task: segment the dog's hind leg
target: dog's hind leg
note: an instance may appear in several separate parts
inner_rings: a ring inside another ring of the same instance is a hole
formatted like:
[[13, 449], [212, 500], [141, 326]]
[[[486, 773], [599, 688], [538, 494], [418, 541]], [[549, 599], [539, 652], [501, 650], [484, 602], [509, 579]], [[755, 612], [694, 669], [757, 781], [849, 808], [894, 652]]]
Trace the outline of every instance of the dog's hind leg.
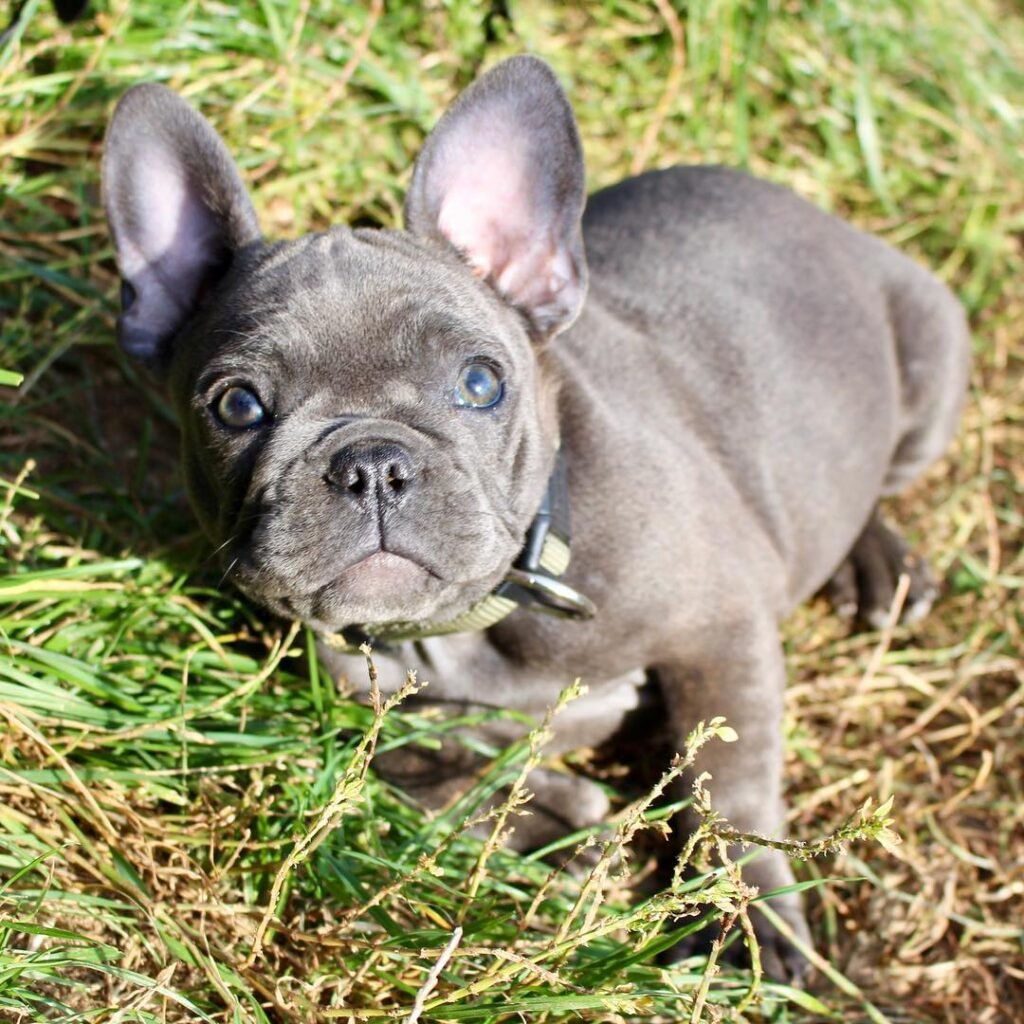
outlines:
[[[893, 283], [889, 305], [901, 381], [901, 429], [882, 489], [883, 495], [894, 495], [919, 477], [946, 450], [956, 430], [966, 389], [969, 368], [970, 336], [962, 307], [948, 290], [920, 268], [902, 260], [898, 264], [900, 279]], [[938, 594], [938, 586], [925, 560], [911, 552], [906, 542], [883, 522], [876, 506], [847, 556], [823, 589], [840, 616], [859, 619], [876, 629], [885, 626], [901, 574], [907, 576], [909, 585], [899, 618], [908, 625], [925, 617]]]

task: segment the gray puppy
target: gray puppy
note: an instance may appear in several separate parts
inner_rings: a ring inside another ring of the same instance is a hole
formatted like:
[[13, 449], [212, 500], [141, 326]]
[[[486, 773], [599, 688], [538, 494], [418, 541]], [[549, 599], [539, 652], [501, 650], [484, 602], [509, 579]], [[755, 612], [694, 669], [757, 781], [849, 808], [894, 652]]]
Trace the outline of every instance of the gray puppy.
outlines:
[[[911, 575], [908, 612], [920, 617], [935, 595], [928, 571], [878, 519], [877, 500], [909, 484], [947, 448], [965, 395], [969, 342], [963, 311], [948, 289], [908, 259], [773, 185], [724, 168], [686, 167], [640, 175], [585, 199], [581, 150], [570, 105], [548, 67], [534, 58], [517, 56], [480, 78], [441, 119], [415, 165], [403, 231], [334, 229], [290, 242], [264, 242], [239, 172], [211, 126], [167, 88], [143, 84], [124, 95], [110, 124], [103, 166], [104, 199], [125, 288], [120, 343], [166, 376], [181, 419], [188, 489], [199, 517], [243, 592], [280, 615], [303, 620], [322, 633], [394, 643], [415, 636], [447, 633], [399, 650], [385, 683], [395, 686], [405, 664], [419, 664], [431, 684], [422, 699], [454, 707], [503, 707], [538, 716], [577, 675], [590, 689], [557, 720], [552, 753], [601, 742], [618, 728], [646, 678], [654, 677], [678, 742], [697, 722], [724, 715], [741, 739], [704, 750], [715, 807], [739, 829], [778, 837], [784, 829], [781, 726], [785, 672], [777, 630], [779, 619], [829, 580], [838, 598], [871, 621], [886, 614], [899, 573]], [[525, 848], [600, 820], [608, 808], [604, 793], [586, 779], [541, 769], [531, 779], [539, 812], [519, 823], [514, 841]], [[390, 768], [430, 805], [442, 802], [475, 770], [474, 757], [450, 751], [443, 757], [408, 755]], [[785, 856], [768, 850], [745, 868], [747, 880], [768, 892], [793, 882]], [[800, 956], [762, 922], [765, 961], [776, 976], [799, 972]], [[808, 936], [798, 897], [777, 897], [776, 907], [800, 937]], [[507, 742], [516, 728], [502, 721], [481, 730], [492, 741]], [[567, 565], [567, 505], [572, 504], [571, 562]]]

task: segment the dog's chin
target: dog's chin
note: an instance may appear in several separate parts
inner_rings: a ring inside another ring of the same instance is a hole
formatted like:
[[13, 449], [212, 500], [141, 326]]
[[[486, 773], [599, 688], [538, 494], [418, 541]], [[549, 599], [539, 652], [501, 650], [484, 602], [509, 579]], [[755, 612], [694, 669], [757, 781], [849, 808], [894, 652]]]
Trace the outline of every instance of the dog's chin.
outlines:
[[333, 632], [349, 626], [398, 622], [424, 622], [448, 619], [462, 611], [491, 587], [446, 583], [414, 560], [387, 552], [378, 551], [344, 570], [311, 593], [264, 595], [250, 592], [249, 595], [279, 614], [299, 619], [320, 632]]
[[407, 558], [386, 552], [377, 552], [344, 570], [317, 598], [321, 620], [325, 613], [333, 609], [347, 622], [366, 623], [420, 618], [425, 615], [436, 599], [436, 579], [421, 565]]

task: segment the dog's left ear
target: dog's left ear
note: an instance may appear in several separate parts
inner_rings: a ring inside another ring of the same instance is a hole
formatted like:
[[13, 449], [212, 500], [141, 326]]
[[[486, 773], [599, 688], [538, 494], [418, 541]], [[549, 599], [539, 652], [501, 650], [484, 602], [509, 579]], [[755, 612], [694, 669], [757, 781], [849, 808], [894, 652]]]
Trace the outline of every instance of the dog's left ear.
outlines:
[[102, 168], [103, 199], [124, 286], [122, 313], [117, 323], [120, 342], [127, 353], [159, 369], [167, 363], [177, 333], [199, 308], [203, 297], [226, 272], [238, 250], [261, 237], [256, 216], [239, 173], [223, 141], [208, 122], [172, 91], [158, 84], [142, 84], [131, 89], [120, 99], [107, 132]]
[[415, 234], [451, 243], [504, 298], [524, 312], [540, 335], [549, 336], [568, 327], [580, 312], [586, 289], [586, 272], [580, 223], [586, 194], [582, 154], [572, 110], [551, 69], [537, 58], [521, 56], [506, 60], [476, 81], [448, 110], [428, 138], [416, 164], [405, 207], [406, 226]]

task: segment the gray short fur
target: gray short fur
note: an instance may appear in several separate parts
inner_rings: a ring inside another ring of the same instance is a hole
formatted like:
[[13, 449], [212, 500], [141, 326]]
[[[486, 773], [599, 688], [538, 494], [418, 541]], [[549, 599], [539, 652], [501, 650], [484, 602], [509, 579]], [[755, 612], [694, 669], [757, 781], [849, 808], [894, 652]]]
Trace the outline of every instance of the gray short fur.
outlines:
[[[426, 642], [424, 698], [445, 704], [500, 706], [540, 715], [577, 675], [590, 690], [557, 721], [556, 750], [598, 743], [614, 732], [653, 672], [679, 740], [697, 721], [723, 714], [740, 735], [738, 744], [711, 744], [700, 767], [711, 771], [714, 806], [741, 830], [783, 833], [781, 721], [785, 673], [777, 631], [779, 620], [836, 573], [874, 587], [876, 616], [883, 611], [904, 550], [873, 516], [878, 498], [906, 486], [946, 449], [957, 422], [967, 379], [969, 340], [962, 309], [944, 285], [898, 252], [771, 184], [720, 167], [682, 167], [640, 175], [584, 200], [582, 159], [571, 109], [544, 63], [521, 56], [502, 63], [468, 90], [435, 128], [417, 164], [406, 208], [407, 232], [337, 228], [284, 244], [263, 241], [239, 174], [211, 126], [168, 89], [143, 84], [123, 96], [109, 129], [104, 160], [104, 199], [127, 292], [119, 333], [126, 348], [165, 375], [182, 420], [187, 483], [196, 511], [239, 587], [259, 603], [327, 631], [366, 621], [442, 618], [459, 613], [500, 582], [521, 546], [561, 445], [568, 457], [574, 529], [569, 582], [597, 603], [593, 622], [566, 622], [519, 611], [487, 632]], [[516, 844], [528, 847], [601, 818], [608, 808], [600, 789], [572, 776], [540, 771], [532, 779], [542, 811], [517, 825]], [[444, 764], [411, 753], [389, 767], [429, 804], [444, 800], [473, 766], [457, 752]], [[458, 407], [452, 397], [465, 364], [493, 365], [504, 379], [504, 398], [490, 409]], [[217, 418], [218, 401], [232, 384], [256, 394], [267, 417], [251, 429], [229, 429]], [[793, 879], [784, 856], [767, 851], [748, 866], [749, 881], [770, 890]], [[776, 975], [800, 970], [794, 951], [764, 928], [766, 962]], [[801, 937], [807, 933], [797, 897], [777, 904]], [[381, 668], [387, 686], [400, 680], [412, 652]], [[491, 738], [507, 740], [513, 727], [502, 723]]]

